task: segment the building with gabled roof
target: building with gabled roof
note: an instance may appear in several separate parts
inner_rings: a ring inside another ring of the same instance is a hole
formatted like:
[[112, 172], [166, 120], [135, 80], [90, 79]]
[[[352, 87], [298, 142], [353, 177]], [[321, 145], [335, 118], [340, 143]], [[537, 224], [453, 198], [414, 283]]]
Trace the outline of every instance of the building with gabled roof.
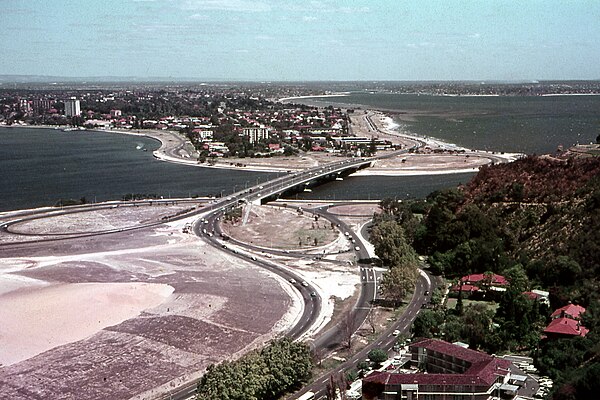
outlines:
[[580, 336], [586, 336], [589, 330], [581, 324], [581, 316], [586, 310], [584, 307], [573, 304], [569, 304], [554, 311], [551, 315], [552, 320], [544, 330], [544, 334], [547, 339], [555, 339]]
[[[484, 274], [471, 274], [461, 278], [462, 283], [479, 285], [487, 283], [491, 286], [507, 286], [509, 283], [504, 276], [496, 274], [490, 274], [488, 279], [488, 275]], [[489, 279], [489, 282], [486, 281]]]
[[376, 372], [364, 378], [362, 387], [363, 399], [368, 400], [398, 400], [402, 399], [413, 400], [425, 399], [429, 400], [456, 399], [474, 399], [479, 400], [488, 399], [493, 391], [502, 389], [509, 386], [508, 382], [510, 378], [510, 361], [494, 357], [482, 352], [469, 349], [437, 339], [424, 339], [410, 345], [411, 362], [423, 372], [413, 373]]
[[580, 336], [584, 337], [590, 330], [581, 325], [581, 321], [569, 318], [563, 317], [553, 319], [548, 326], [544, 329], [544, 333], [548, 339], [556, 339], [560, 338]]
[[555, 319], [558, 318], [564, 318], [579, 319], [580, 317], [586, 310], [585, 308], [579, 305], [571, 304], [562, 307], [556, 310], [551, 314], [551, 318]]

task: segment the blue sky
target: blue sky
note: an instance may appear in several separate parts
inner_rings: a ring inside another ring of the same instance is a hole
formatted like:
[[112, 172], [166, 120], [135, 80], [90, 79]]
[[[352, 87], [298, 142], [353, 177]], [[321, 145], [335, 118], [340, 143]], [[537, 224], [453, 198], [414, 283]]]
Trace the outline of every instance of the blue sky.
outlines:
[[2, 43], [0, 74], [45, 75], [74, 77], [117, 76], [189, 78], [201, 80], [286, 80], [518, 80], [541, 79], [600, 79], [600, 1], [596, 0], [505, 0], [445, 0], [435, 1], [381, 0], [97, 0], [0, 0], [0, 36]]

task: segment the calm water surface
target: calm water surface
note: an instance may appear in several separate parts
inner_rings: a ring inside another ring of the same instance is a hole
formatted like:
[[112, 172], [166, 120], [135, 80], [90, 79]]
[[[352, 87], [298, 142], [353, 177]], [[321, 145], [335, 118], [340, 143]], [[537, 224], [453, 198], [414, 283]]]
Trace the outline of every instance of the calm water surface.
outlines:
[[225, 193], [266, 180], [271, 174], [192, 167], [159, 161], [152, 156], [152, 151], [159, 147], [159, 142], [153, 139], [102, 132], [63, 132], [59, 130], [22, 128], [0, 128], [0, 210], [21, 209], [55, 204], [61, 199], [79, 199], [84, 196], [89, 202], [118, 199], [129, 193], [155, 194], [166, 197], [171, 196], [210, 195]]
[[[385, 110], [396, 113], [394, 119], [410, 131], [423, 136], [431, 136], [469, 148], [532, 154], [543, 154], [555, 152], [559, 145], [568, 147], [578, 143], [586, 143], [593, 142], [600, 132], [600, 96], [559, 96], [527, 97], [439, 96], [404, 94], [374, 93], [354, 93], [344, 97], [310, 99], [305, 102], [317, 105], [349, 106]], [[428, 114], [406, 120], [411, 114], [424, 111]]]
[[[64, 132], [50, 129], [6, 128], [0, 130], [0, 210], [20, 209], [54, 204], [61, 199], [79, 199], [84, 196], [88, 201], [119, 199], [126, 193], [156, 194], [160, 197], [225, 194], [266, 179], [272, 174], [200, 168], [162, 162], [153, 158], [152, 151], [159, 147], [159, 143], [151, 139], [101, 132]], [[541, 154], [554, 152], [559, 145], [567, 146], [593, 141], [600, 132], [600, 96], [502, 97], [455, 97], [370, 93], [355, 93], [345, 97], [302, 100], [309, 104], [381, 109], [395, 113], [395, 119], [411, 132], [425, 136], [432, 136], [470, 148]], [[434, 190], [467, 182], [473, 174], [409, 177], [351, 177], [315, 188], [310, 192], [300, 193], [297, 198], [316, 199], [366, 199], [423, 197]], [[416, 112], [426, 112], [426, 116], [421, 115], [407, 121], [406, 117]]]

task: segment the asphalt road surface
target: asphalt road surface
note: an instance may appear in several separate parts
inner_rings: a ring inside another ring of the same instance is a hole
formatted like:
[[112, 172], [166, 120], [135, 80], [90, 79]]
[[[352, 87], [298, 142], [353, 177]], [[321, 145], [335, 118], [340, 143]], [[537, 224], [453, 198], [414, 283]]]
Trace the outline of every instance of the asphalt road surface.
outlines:
[[359, 363], [367, 359], [368, 352], [374, 348], [380, 348], [388, 352], [391, 351], [396, 342], [396, 336], [392, 334], [396, 329], [401, 334], [409, 334], [412, 323], [422, 308], [423, 304], [429, 303], [430, 294], [425, 295], [426, 290], [431, 294], [435, 286], [434, 278], [423, 271], [417, 281], [414, 294], [404, 313], [385, 331], [373, 342], [349, 359], [337, 366], [335, 370], [330, 371], [314, 379], [312, 383], [306, 386], [289, 399], [296, 399], [301, 395], [309, 391], [314, 392], [316, 400], [326, 395], [326, 386], [329, 381], [330, 376], [345, 372], [349, 370], [356, 370]]

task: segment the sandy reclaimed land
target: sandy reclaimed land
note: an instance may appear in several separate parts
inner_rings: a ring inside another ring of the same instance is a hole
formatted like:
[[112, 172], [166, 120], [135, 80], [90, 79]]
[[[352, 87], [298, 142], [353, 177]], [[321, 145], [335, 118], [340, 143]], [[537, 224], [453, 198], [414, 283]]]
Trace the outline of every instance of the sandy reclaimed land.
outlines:
[[[138, 315], [145, 310], [159, 305], [172, 294], [173, 288], [168, 285], [143, 283], [82, 283], [80, 284], [55, 284], [40, 288], [27, 289], [10, 292], [0, 297], [0, 321], [12, 321], [0, 326], [0, 336], [2, 344], [0, 351], [0, 365], [10, 365], [55, 347], [83, 339], [109, 326], [115, 325]], [[25, 332], [27, 336], [27, 341], [22, 340]]]
[[371, 203], [367, 204], [363, 203], [353, 204], [352, 203], [339, 205], [333, 205], [328, 208], [328, 212], [337, 216], [347, 216], [361, 218], [366, 218], [370, 220], [374, 214], [378, 214], [382, 212], [379, 201]]
[[[297, 238], [292, 232], [306, 228], [310, 231], [314, 220], [312, 214], [306, 213], [299, 215], [297, 211], [282, 207], [288, 200], [280, 200], [276, 202], [280, 207], [267, 205], [251, 208], [256, 212], [244, 227], [221, 224], [234, 239], [255, 245], [283, 249], [290, 249], [290, 257], [278, 256], [270, 258], [271, 262], [276, 262], [291, 270], [313, 285], [323, 300], [321, 313], [318, 322], [303, 336], [307, 338], [323, 330], [334, 317], [334, 308], [337, 303], [348, 299], [358, 293], [360, 282], [360, 271], [352, 245], [338, 228], [332, 229], [330, 222], [320, 218], [319, 225], [328, 235], [328, 240], [318, 246], [298, 247]], [[316, 205], [310, 202], [288, 201], [296, 206], [310, 208]], [[377, 207], [370, 205], [364, 206], [359, 205], [360, 213]], [[260, 252], [256, 252], [257, 257], [265, 256]]]
[[[187, 220], [153, 228], [44, 243], [3, 246], [0, 258], [0, 358], [0, 398], [21, 399], [112, 399], [149, 398], [191, 378], [198, 377], [210, 363], [237, 357], [286, 330], [302, 310], [301, 301], [287, 282], [260, 268], [215, 249], [193, 235], [181, 232]], [[49, 229], [56, 234], [57, 228], [43, 220], [37, 220], [38, 226], [27, 224], [28, 231]], [[89, 218], [98, 218], [97, 214], [89, 213]], [[86, 218], [84, 212], [75, 218]]]
[[323, 246], [332, 242], [338, 237], [339, 231], [333, 227], [329, 221], [323, 219], [315, 220], [311, 213], [302, 214], [291, 208], [277, 208], [269, 206], [245, 205], [245, 211], [250, 207], [246, 224], [242, 219], [235, 221], [224, 221], [221, 225], [223, 231], [232, 237], [252, 245], [275, 249], [303, 249]]

